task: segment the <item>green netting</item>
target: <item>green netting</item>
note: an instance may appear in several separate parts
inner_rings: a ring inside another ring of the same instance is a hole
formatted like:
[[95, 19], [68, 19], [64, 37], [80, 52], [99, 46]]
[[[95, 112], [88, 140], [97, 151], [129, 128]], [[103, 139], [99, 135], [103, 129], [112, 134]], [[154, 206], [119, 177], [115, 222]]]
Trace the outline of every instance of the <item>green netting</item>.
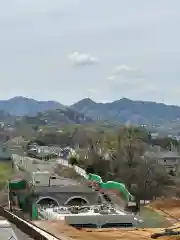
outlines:
[[33, 204], [32, 207], [32, 217], [31, 215], [32, 219], [33, 220], [38, 220], [38, 208], [37, 204]]
[[102, 190], [110, 190], [110, 191], [112, 190], [119, 191], [119, 192], [124, 200], [129, 201], [132, 197], [128, 190], [123, 183], [121, 183], [113, 181], [109, 181], [104, 183], [101, 178], [100, 176], [93, 174], [89, 174], [88, 176], [88, 180], [97, 182]]
[[119, 184], [123, 187], [125, 188], [125, 184], [113, 181], [108, 181], [105, 183], [109, 186], [115, 186], [113, 185]]
[[17, 194], [18, 203], [20, 208], [24, 210], [26, 207], [27, 203], [27, 199], [28, 193], [21, 193], [17, 192], [16, 194]]
[[13, 190], [24, 189], [26, 186], [26, 181], [23, 179], [16, 179], [18, 180], [13, 180], [9, 182], [9, 189]]
[[102, 180], [100, 176], [93, 174], [89, 174], [88, 176], [88, 180], [91, 181], [97, 182], [98, 183], [102, 183]]
[[117, 191], [118, 190], [121, 194], [124, 199], [128, 201], [129, 201], [130, 197], [130, 193], [129, 192], [125, 187], [125, 185], [120, 183], [111, 181], [112, 182], [107, 182], [100, 185], [101, 189], [104, 190], [102, 189], [107, 190], [113, 190]]

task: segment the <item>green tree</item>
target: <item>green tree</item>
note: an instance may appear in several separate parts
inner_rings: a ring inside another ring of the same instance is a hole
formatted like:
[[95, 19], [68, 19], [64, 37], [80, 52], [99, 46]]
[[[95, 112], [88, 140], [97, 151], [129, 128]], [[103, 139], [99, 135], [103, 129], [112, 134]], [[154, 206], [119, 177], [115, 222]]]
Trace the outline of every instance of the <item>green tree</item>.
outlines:
[[78, 160], [76, 156], [72, 156], [68, 159], [68, 163], [72, 165], [78, 165]]

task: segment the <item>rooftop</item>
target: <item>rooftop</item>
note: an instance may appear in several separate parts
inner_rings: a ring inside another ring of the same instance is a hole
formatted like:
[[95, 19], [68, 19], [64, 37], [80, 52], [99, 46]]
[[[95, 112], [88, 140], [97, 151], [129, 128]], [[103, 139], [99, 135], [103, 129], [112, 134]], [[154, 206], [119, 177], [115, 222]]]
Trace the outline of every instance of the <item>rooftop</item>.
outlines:
[[34, 186], [33, 188], [33, 192], [36, 193], [51, 193], [68, 192], [78, 192], [89, 193], [93, 192], [92, 189], [82, 185], [78, 184], [79, 185], [71, 184], [64, 184], [60, 186], [53, 185], [55, 186], [50, 185], [52, 186]]
[[8, 148], [4, 145], [0, 145], [0, 158], [3, 159], [10, 159], [11, 158], [11, 154]]
[[180, 158], [180, 154], [175, 150], [171, 151], [165, 150], [159, 147], [155, 147], [155, 146], [153, 147], [144, 154], [149, 157], [162, 158]]
[[11, 239], [16, 240], [34, 240], [31, 238], [23, 232], [17, 228], [14, 224], [10, 223], [6, 220], [4, 218], [0, 217], [0, 239], [3, 240]]

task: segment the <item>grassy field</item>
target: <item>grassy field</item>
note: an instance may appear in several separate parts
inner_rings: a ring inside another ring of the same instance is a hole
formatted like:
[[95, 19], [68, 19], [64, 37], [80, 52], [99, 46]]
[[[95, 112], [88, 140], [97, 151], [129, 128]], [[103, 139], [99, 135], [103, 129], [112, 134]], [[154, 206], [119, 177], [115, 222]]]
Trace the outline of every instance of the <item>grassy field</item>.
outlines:
[[9, 163], [1, 162], [0, 163], [0, 191], [2, 188], [6, 183], [8, 179], [10, 179], [13, 173], [12, 164], [8, 162]]
[[145, 207], [142, 207], [140, 213], [140, 219], [141, 217], [144, 221], [145, 222], [136, 227], [147, 228], [165, 228], [170, 226], [170, 224], [167, 219], [163, 216], [152, 210]]

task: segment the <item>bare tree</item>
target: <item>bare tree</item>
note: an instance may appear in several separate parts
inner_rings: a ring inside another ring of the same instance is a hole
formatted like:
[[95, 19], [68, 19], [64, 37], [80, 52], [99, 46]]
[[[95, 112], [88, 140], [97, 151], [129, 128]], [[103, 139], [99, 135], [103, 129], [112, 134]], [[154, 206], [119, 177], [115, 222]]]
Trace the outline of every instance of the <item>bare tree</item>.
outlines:
[[146, 157], [144, 157], [144, 152], [148, 149], [148, 145], [141, 140], [140, 134], [136, 132], [133, 128], [123, 128], [118, 137], [118, 141], [116, 153], [114, 155], [111, 164], [114, 166], [110, 168], [114, 170], [113, 176], [115, 179], [121, 181], [125, 183], [130, 191], [139, 199], [144, 199], [151, 198], [154, 196], [158, 196], [162, 194], [165, 189], [167, 185], [172, 184], [172, 182], [165, 168], [161, 165], [159, 165], [157, 159], [149, 159]]

